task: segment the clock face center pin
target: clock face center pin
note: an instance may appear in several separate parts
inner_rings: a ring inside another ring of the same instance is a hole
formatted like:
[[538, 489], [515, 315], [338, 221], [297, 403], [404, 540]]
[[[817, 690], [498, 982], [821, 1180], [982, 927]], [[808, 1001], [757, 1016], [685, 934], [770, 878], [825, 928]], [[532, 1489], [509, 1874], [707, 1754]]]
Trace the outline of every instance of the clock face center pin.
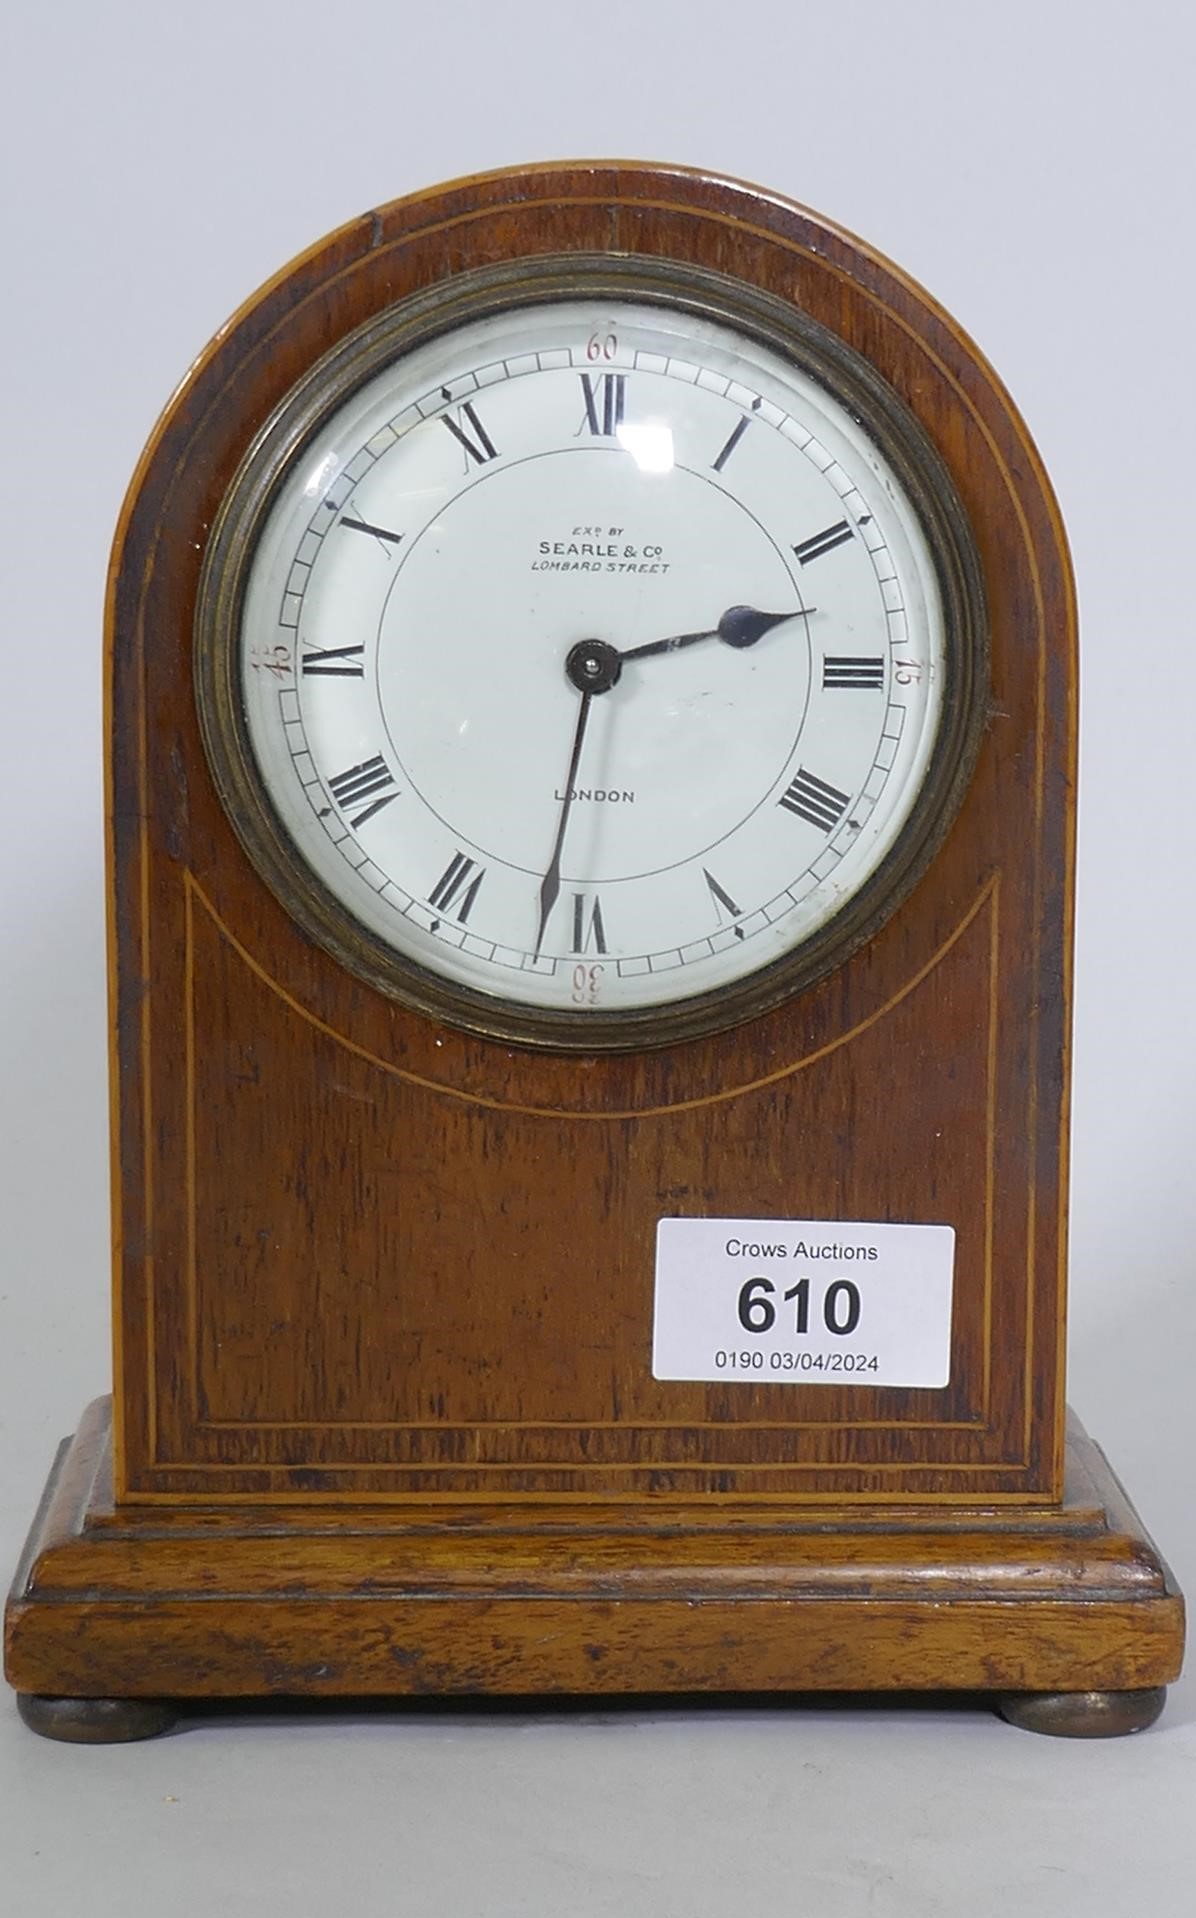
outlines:
[[566, 676], [574, 687], [584, 693], [594, 694], [609, 691], [617, 682], [622, 672], [622, 659], [616, 648], [607, 642], [596, 639], [586, 639], [576, 643], [570, 650], [565, 663]]

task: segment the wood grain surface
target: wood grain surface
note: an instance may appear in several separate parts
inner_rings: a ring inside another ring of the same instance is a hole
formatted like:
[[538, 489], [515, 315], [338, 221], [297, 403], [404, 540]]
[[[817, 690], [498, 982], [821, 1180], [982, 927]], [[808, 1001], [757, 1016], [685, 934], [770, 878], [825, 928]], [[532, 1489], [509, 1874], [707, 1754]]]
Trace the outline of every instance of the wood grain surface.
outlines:
[[[117, 1330], [116, 1488], [125, 1503], [379, 1502], [607, 1504], [664, 1515], [676, 1500], [1050, 1503], [1062, 1495], [1065, 1174], [1075, 705], [1073, 592], [1056, 504], [1026, 431], [992, 372], [960, 330], [898, 270], [815, 216], [756, 191], [682, 171], [624, 165], [543, 169], [478, 178], [365, 215], [305, 255], [247, 305], [200, 359], [159, 424], [130, 491], [113, 561], [108, 626]], [[254, 434], [320, 351], [393, 302], [444, 277], [514, 257], [607, 248], [729, 271], [796, 304], [872, 361], [915, 415], [947, 465], [975, 533], [991, 620], [992, 716], [963, 808], [929, 872], [876, 936], [834, 973], [787, 1004], [731, 1031], [636, 1055], [562, 1056], [476, 1038], [421, 1016], [354, 978], [301, 934], [250, 865], [219, 803], [198, 734], [192, 680], [192, 621], [206, 532]], [[958, 1233], [951, 1383], [944, 1389], [660, 1383], [650, 1375], [654, 1227], [664, 1215], [948, 1222]]]
[[1054, 1513], [912, 1508], [880, 1514], [852, 1504], [761, 1513], [753, 1501], [695, 1504], [666, 1527], [622, 1506], [431, 1508], [424, 1500], [373, 1508], [133, 1509], [112, 1504], [109, 1404], [98, 1401], [62, 1453], [9, 1600], [5, 1671], [21, 1693], [86, 1698], [159, 1698], [493, 1692], [795, 1691], [940, 1689], [1043, 1692], [1146, 1691], [1177, 1676], [1183, 1644], [1183, 1600], [1098, 1450], [1076, 1425], [1069, 1440], [1067, 1500]]

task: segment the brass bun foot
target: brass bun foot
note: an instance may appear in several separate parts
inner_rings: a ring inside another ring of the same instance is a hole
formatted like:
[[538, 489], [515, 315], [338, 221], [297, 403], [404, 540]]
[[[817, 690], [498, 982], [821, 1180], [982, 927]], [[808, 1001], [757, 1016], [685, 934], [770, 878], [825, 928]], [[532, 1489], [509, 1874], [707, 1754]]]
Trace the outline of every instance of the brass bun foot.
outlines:
[[176, 1708], [164, 1699], [59, 1697], [20, 1692], [17, 1698], [19, 1712], [26, 1725], [38, 1734], [62, 1742], [93, 1744], [131, 1742], [156, 1736], [172, 1728], [178, 1716]]
[[1072, 1692], [1008, 1694], [998, 1700], [997, 1709], [1008, 1722], [1024, 1730], [1061, 1737], [1092, 1738], [1121, 1736], [1147, 1729], [1158, 1720], [1166, 1699], [1165, 1685], [1137, 1690], [1101, 1690]]

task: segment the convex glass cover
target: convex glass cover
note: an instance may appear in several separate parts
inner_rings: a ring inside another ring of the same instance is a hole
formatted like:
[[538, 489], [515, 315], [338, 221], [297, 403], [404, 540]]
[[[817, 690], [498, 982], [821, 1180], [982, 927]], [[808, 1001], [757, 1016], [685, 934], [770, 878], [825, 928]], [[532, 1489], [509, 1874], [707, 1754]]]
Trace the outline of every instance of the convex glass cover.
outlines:
[[959, 530], [944, 511], [930, 448], [843, 361], [806, 334], [788, 355], [763, 332], [693, 303], [603, 290], [538, 298], [456, 319], [398, 349], [385, 328], [316, 372], [264, 437], [232, 497], [209, 559], [200, 678], [209, 747], [242, 802], [231, 807], [266, 875], [323, 942], [382, 986], [474, 1023], [534, 1038], [640, 1042], [652, 1013], [673, 1009], [701, 1024], [728, 1023], [780, 992], [825, 968], [899, 892], [932, 839], [963, 750], [975, 642], [957, 586]]

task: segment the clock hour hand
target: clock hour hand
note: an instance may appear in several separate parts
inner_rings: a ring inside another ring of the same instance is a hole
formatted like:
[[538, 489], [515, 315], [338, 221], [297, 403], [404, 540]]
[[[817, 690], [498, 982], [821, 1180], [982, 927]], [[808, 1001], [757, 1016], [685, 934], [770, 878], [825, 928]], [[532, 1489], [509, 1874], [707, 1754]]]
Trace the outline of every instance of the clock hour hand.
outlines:
[[675, 635], [628, 649], [620, 652], [620, 659], [624, 661], [673, 652], [707, 639], [717, 638], [737, 649], [743, 649], [753, 645], [771, 629], [788, 620], [804, 617], [817, 609], [808, 607], [775, 613], [765, 612], [750, 606], [736, 605], [725, 610], [715, 628]]

